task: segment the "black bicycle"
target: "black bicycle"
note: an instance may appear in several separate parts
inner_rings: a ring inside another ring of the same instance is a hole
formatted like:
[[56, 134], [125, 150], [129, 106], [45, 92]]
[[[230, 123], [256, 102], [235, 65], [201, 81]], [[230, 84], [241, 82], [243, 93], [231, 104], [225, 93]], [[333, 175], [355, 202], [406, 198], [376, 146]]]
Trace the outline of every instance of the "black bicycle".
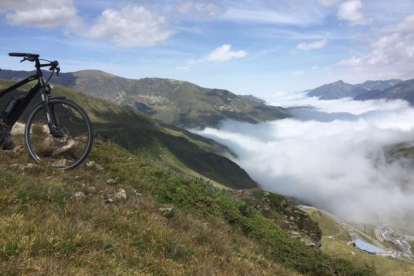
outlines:
[[[77, 104], [63, 97], [55, 97], [51, 96], [52, 85], [48, 84], [50, 80], [55, 73], [59, 76], [60, 69], [58, 61], [51, 61], [39, 58], [39, 54], [15, 53], [10, 53], [9, 56], [16, 57], [22, 57], [21, 62], [28, 61], [35, 63], [36, 74], [31, 76], [0, 92], [0, 99], [5, 95], [32, 81], [38, 82], [24, 95], [12, 97], [1, 114], [0, 119], [0, 146], [4, 149], [11, 149], [13, 146], [13, 140], [11, 134], [11, 130], [35, 96], [40, 91], [41, 101], [35, 105], [27, 120], [24, 133], [24, 137], [27, 148], [30, 154], [36, 161], [53, 167], [59, 169], [71, 169], [81, 164], [88, 156], [92, 147], [93, 141], [93, 129], [89, 118], [85, 111]], [[50, 78], [45, 81], [41, 68], [48, 67], [51, 72]], [[47, 63], [41, 64], [41, 61]]]

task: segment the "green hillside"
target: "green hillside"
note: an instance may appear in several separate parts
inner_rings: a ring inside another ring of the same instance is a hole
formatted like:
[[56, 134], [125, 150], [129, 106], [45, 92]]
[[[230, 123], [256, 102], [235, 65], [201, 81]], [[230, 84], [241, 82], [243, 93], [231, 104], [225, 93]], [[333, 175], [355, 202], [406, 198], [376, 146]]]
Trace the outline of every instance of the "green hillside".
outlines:
[[[94, 126], [95, 134], [105, 137], [154, 164], [162, 167], [166, 166], [175, 171], [181, 173], [191, 174], [198, 177], [203, 177], [231, 188], [237, 188], [241, 189], [258, 187], [256, 183], [250, 178], [246, 172], [235, 163], [227, 158], [218, 154], [229, 154], [225, 147], [205, 138], [190, 133], [179, 128], [166, 125], [162, 126], [149, 117], [136, 110], [122, 107], [104, 100], [89, 96], [77, 91], [61, 86], [57, 86], [52, 93], [57, 96], [64, 96], [80, 104], [88, 113]], [[0, 81], [0, 89], [5, 88], [13, 83], [9, 81]], [[0, 102], [0, 111], [7, 103], [9, 98], [14, 95], [10, 95]], [[32, 103], [40, 101], [40, 94]], [[27, 117], [28, 113], [26, 112], [23, 117]], [[27, 85], [26, 90], [31, 86]]]
[[[195, 128], [209, 126], [217, 126], [219, 122], [225, 119], [229, 119], [253, 123], [264, 121], [286, 118], [287, 114], [283, 108], [266, 105], [263, 101], [254, 97], [236, 95], [227, 90], [203, 88], [197, 85], [188, 82], [168, 79], [148, 78], [136, 80], [119, 77], [98, 70], [85, 70], [73, 73], [63, 73], [58, 77], [53, 77], [52, 82], [81, 91], [89, 95], [108, 100], [117, 104], [139, 110], [157, 119], [169, 124], [187, 128]], [[0, 78], [9, 79], [18, 79], [27, 76], [28, 72], [4, 70], [0, 72]]]
[[[94, 160], [96, 165], [82, 165], [75, 170], [63, 172], [26, 164], [32, 161], [25, 153], [21, 154], [10, 151], [0, 153], [0, 275], [319, 275], [375, 275], [364, 266], [355, 266], [350, 262], [330, 257], [291, 237], [271, 219], [264, 217], [251, 201], [222, 189], [217, 188], [198, 178], [178, 174], [166, 168], [160, 168], [114, 144], [98, 139], [88, 161]], [[279, 199], [271, 197], [271, 206], [276, 206]], [[274, 216], [277, 209], [271, 209]], [[263, 193], [255, 193], [260, 198]]]

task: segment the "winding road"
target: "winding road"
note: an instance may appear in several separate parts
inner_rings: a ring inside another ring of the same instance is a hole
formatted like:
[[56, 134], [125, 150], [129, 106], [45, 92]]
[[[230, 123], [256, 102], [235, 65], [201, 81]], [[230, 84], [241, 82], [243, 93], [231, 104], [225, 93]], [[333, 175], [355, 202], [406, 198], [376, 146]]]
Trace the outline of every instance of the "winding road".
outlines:
[[411, 246], [407, 241], [408, 237], [402, 234], [396, 232], [389, 227], [387, 226], [379, 226], [376, 231], [378, 240], [379, 239], [386, 240], [392, 242], [397, 245], [402, 249], [404, 253], [414, 258], [413, 254], [411, 251]]
[[[386, 251], [394, 251], [393, 256], [396, 257], [403, 258], [404, 256], [414, 260], [414, 255], [411, 250], [411, 246], [407, 240], [414, 240], [414, 236], [409, 236], [402, 234], [396, 232], [388, 226], [384, 225], [379, 226], [375, 229], [376, 239], [369, 236], [356, 228], [349, 225], [333, 215], [327, 212], [313, 207], [305, 206], [299, 206], [300, 208], [307, 209], [312, 209], [317, 210], [330, 217], [348, 231], [350, 236], [353, 241], [358, 240], [358, 239], [363, 241], [365, 240]], [[402, 249], [402, 251], [392, 250], [388, 249], [380, 242], [387, 241], [391, 242], [395, 244]]]

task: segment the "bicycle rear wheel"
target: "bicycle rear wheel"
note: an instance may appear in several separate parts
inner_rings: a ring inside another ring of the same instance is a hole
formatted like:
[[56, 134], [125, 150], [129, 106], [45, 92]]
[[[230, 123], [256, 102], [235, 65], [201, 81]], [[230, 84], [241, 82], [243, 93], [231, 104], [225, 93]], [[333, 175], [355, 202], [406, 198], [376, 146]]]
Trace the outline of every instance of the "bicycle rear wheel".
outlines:
[[51, 112], [53, 127], [56, 130], [52, 135], [47, 122], [43, 104], [38, 105], [33, 111], [28, 120], [26, 127], [25, 136], [27, 148], [31, 156], [38, 162], [54, 168], [63, 170], [75, 168], [83, 162], [89, 154], [92, 147], [93, 139], [93, 132], [92, 125], [89, 118], [85, 112], [80, 106], [73, 102], [65, 99], [50, 99], [49, 106]]

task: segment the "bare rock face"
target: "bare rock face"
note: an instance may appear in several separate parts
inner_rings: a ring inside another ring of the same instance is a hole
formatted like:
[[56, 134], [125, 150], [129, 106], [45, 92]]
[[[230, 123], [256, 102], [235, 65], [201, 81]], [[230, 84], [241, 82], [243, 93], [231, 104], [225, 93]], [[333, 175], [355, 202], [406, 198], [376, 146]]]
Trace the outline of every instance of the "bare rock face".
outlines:
[[312, 221], [308, 214], [299, 209], [289, 200], [282, 196], [258, 189], [251, 190], [243, 190], [235, 192], [241, 199], [246, 198], [251, 202], [252, 202], [256, 210], [269, 219], [273, 221], [283, 229], [285, 229], [291, 237], [299, 240], [310, 247], [317, 248], [321, 246], [321, 242], [322, 232], [316, 222]]

